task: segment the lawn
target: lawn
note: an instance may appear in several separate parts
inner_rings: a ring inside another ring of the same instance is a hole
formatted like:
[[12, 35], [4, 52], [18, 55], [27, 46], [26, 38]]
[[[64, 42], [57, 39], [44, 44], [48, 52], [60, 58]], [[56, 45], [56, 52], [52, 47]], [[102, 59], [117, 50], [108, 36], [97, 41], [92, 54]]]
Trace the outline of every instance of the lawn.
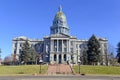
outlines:
[[[80, 72], [82, 75], [82, 73], [85, 74], [101, 74], [114, 75], [120, 75], [120, 67], [110, 66], [91, 66], [84, 65], [80, 66]], [[76, 73], [78, 73], [79, 71], [79, 66], [74, 66], [73, 68]]]
[[[22, 74], [31, 75], [37, 73], [39, 73], [40, 69], [40, 66], [38, 65], [22, 65], [20, 66], [0, 66], [0, 75], [20, 75], [18, 74], [24, 75]], [[46, 73], [47, 67], [46, 65], [42, 65], [41, 68], [41, 72], [42, 74]]]

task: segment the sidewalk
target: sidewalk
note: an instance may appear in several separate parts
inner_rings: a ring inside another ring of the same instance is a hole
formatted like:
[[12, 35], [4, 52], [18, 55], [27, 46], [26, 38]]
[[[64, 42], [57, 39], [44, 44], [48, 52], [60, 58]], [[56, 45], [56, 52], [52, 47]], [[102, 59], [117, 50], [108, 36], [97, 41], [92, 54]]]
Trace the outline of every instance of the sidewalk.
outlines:
[[49, 75], [62, 74], [72, 74], [72, 71], [69, 65], [65, 64], [55, 64], [53, 65], [49, 65], [48, 68], [47, 73], [45, 74]]

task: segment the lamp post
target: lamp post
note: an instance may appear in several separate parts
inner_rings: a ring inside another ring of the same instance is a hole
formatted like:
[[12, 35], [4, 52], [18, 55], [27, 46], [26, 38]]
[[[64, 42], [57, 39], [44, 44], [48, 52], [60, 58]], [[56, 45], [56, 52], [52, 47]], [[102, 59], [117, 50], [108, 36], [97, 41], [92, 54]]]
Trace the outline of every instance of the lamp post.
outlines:
[[79, 67], [79, 75], [80, 73], [80, 65], [81, 61], [79, 60], [78, 59]]
[[40, 59], [39, 62], [40, 64], [40, 68], [39, 73], [41, 73], [41, 63], [44, 61]]

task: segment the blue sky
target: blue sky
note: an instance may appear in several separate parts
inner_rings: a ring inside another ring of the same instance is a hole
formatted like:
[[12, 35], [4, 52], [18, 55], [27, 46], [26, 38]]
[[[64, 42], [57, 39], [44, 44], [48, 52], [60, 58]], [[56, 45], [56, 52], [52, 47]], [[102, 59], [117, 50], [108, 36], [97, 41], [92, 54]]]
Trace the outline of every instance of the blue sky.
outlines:
[[6, 56], [11, 54], [12, 44], [12, 38], [20, 36], [26, 36], [30, 38], [36, 38], [41, 39], [45, 36], [50, 34], [50, 27], [52, 24], [52, 22], [56, 13], [58, 10], [58, 6], [61, 5], [62, 5], [63, 11], [65, 14], [66, 15], [69, 27], [70, 27], [71, 35], [76, 36], [77, 36], [78, 39], [89, 39], [93, 33], [94, 34], [97, 36], [102, 37], [103, 37], [108, 39], [110, 44], [114, 46], [115, 49], [117, 44], [120, 40], [120, 33], [119, 35], [120, 29], [119, 31], [120, 23], [120, 0], [0, 0], [0, 47], [2, 50], [2, 58], [4, 58]]

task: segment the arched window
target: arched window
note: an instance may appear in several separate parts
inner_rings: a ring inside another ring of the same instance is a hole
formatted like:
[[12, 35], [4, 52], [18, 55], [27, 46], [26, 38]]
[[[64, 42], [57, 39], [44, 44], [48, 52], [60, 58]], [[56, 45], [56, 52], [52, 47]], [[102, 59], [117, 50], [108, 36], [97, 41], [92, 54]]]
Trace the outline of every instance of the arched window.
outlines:
[[54, 54], [54, 61], [56, 61], [56, 54]]
[[66, 54], [64, 54], [64, 61], [66, 61]]

